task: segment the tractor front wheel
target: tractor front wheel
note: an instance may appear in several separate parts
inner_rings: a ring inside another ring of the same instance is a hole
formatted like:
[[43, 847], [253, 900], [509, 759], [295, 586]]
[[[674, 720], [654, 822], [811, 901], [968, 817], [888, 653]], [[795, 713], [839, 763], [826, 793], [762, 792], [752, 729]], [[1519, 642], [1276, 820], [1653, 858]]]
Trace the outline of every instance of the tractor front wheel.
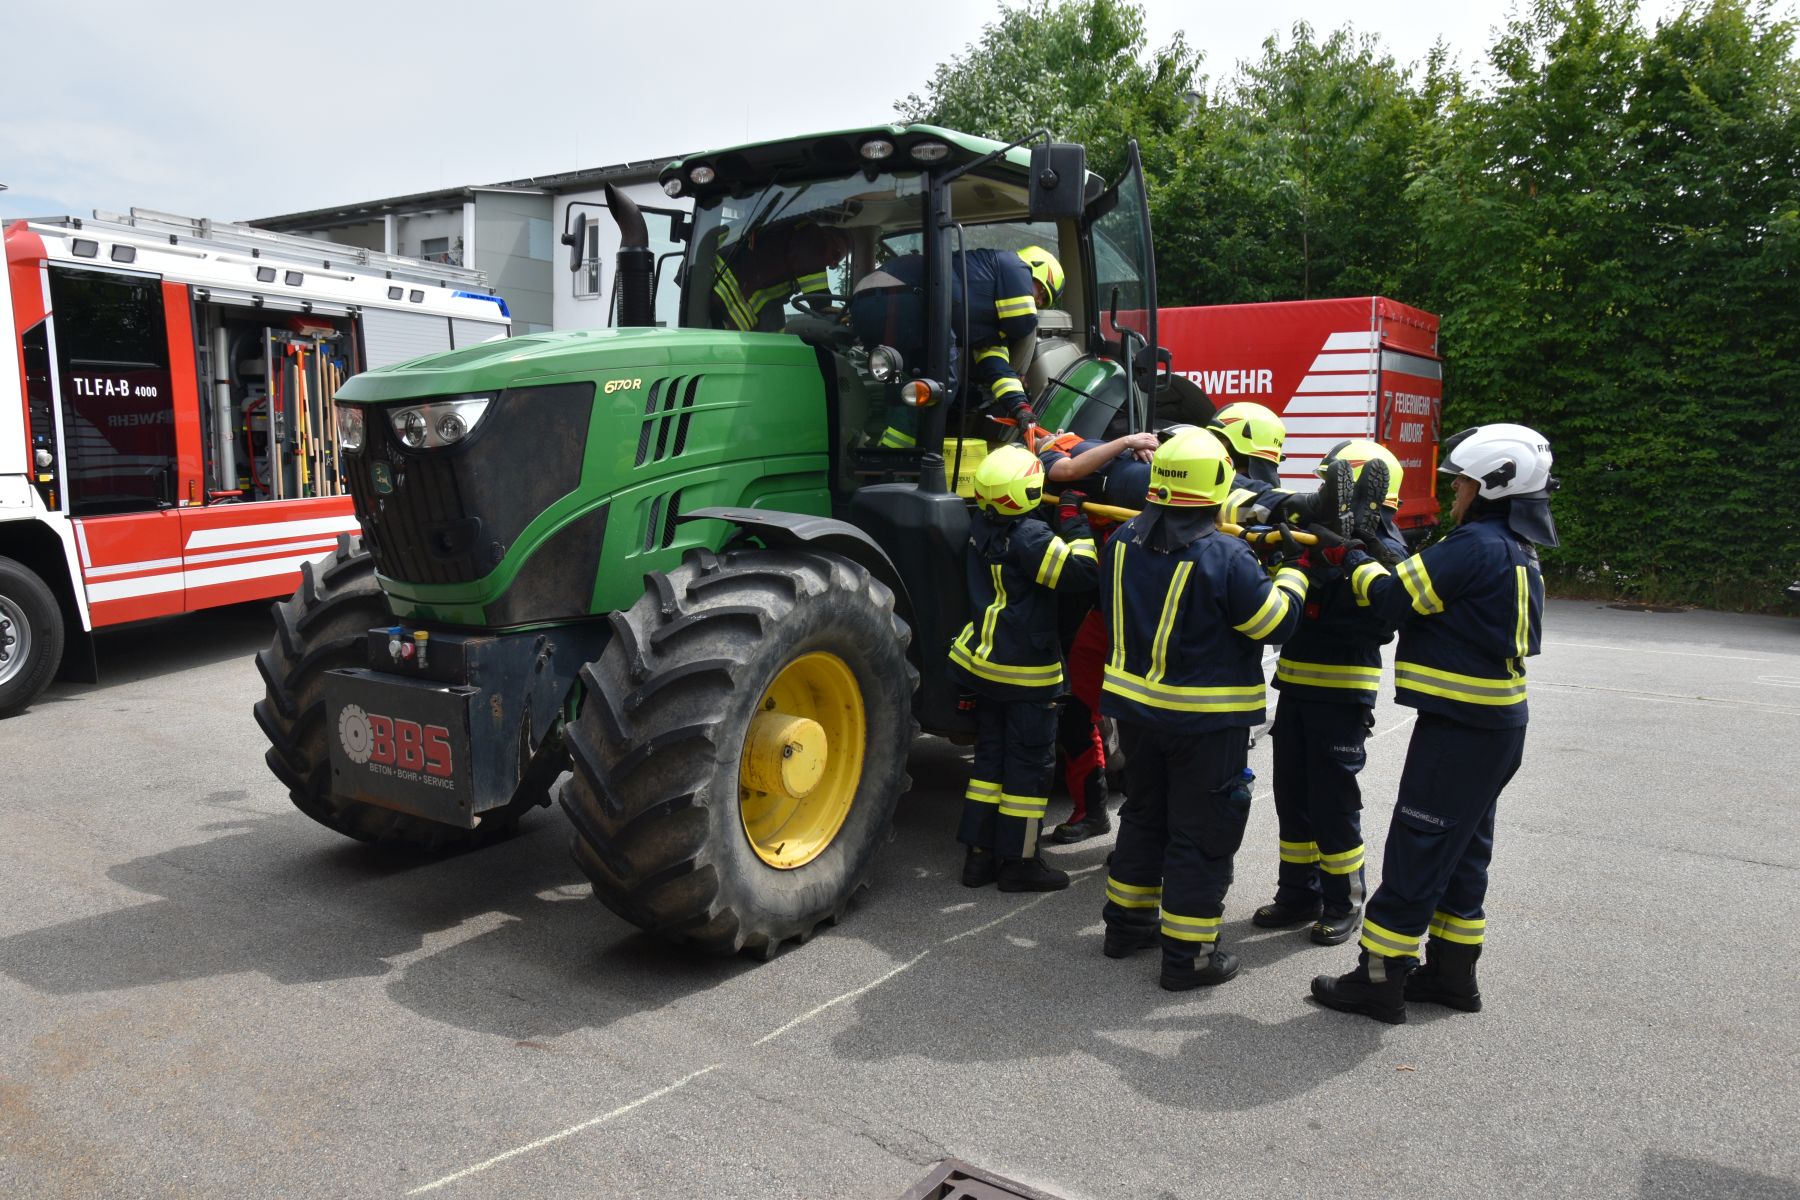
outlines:
[[895, 615], [893, 594], [862, 567], [828, 552], [746, 549], [723, 554], [696, 553], [669, 574], [652, 573], [647, 594], [613, 620], [615, 636], [599, 660], [583, 670], [586, 700], [569, 736], [573, 769], [561, 800], [574, 825], [573, 852], [603, 903], [642, 929], [715, 953], [771, 956], [785, 940], [808, 937], [820, 924], [835, 922], [868, 877], [878, 850], [888, 840], [896, 801], [908, 785], [906, 758], [915, 729], [911, 706], [918, 675], [905, 657], [909, 631]]
[[[522, 794], [508, 807], [489, 812], [475, 830], [452, 826], [334, 795], [325, 717], [324, 676], [334, 668], [363, 666], [368, 629], [392, 623], [390, 609], [377, 581], [372, 557], [346, 536], [329, 559], [302, 563], [302, 583], [291, 599], [273, 605], [276, 631], [270, 646], [257, 655], [257, 666], [265, 681], [267, 695], [254, 706], [255, 719], [271, 742], [265, 761], [289, 791], [293, 804], [315, 821], [351, 838], [405, 851], [449, 851], [485, 845], [510, 834], [535, 799]], [[544, 804], [542, 781], [535, 802]]]

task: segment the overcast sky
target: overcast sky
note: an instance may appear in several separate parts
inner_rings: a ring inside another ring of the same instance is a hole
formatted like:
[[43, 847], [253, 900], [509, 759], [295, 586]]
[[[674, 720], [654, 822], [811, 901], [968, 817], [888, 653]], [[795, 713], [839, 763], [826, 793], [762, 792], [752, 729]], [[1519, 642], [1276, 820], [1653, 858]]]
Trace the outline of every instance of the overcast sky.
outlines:
[[[925, 85], [937, 63], [965, 48], [998, 7], [968, 0], [901, 0], [900, 4], [756, 4], [718, 0], [489, 2], [364, 0], [359, 6], [74, 1], [11, 7], [3, 29], [10, 52], [0, 77], [0, 218], [143, 207], [216, 218], [247, 219], [458, 185], [486, 183], [892, 118], [895, 101]], [[1151, 41], [1161, 46], [1178, 31], [1205, 53], [1205, 71], [1215, 85], [1270, 35], [1304, 19], [1323, 32], [1353, 18], [1403, 62], [1418, 61], [1440, 36], [1467, 67], [1481, 67], [1491, 31], [1512, 8], [1508, 0], [1387, 0], [1370, 6], [1307, 0], [1148, 0]], [[1645, 0], [1647, 18], [1677, 10], [1680, 0]]]

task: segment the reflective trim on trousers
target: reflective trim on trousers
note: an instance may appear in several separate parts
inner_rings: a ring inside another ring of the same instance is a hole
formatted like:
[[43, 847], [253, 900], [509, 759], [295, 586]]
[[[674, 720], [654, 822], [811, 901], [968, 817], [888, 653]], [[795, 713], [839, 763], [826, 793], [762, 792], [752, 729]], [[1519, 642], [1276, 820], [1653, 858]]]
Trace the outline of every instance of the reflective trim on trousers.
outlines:
[[1001, 787], [999, 783], [971, 778], [965, 790], [965, 799], [982, 803], [999, 804], [1001, 796]]
[[1372, 954], [1384, 957], [1419, 957], [1422, 935], [1408, 935], [1391, 931], [1369, 920], [1365, 916], [1360, 945]]
[[1434, 914], [1428, 931], [1432, 937], [1467, 945], [1480, 945], [1485, 940], [1486, 918], [1473, 920], [1459, 918], [1438, 910]]
[[1048, 802], [1047, 797], [1022, 797], [1003, 792], [998, 799], [999, 815], [1024, 818], [1040, 818], [1044, 816]]
[[1365, 845], [1359, 845], [1351, 849], [1336, 853], [1319, 855], [1319, 860], [1322, 870], [1328, 873], [1338, 875], [1347, 875], [1359, 870], [1365, 865]]
[[1106, 881], [1106, 899], [1117, 906], [1130, 909], [1154, 909], [1160, 907], [1162, 891], [1161, 885], [1147, 886], [1124, 884], [1109, 876]]
[[1316, 843], [1311, 841], [1297, 842], [1283, 840], [1279, 842], [1281, 862], [1306, 865], [1319, 862], [1320, 857]]
[[1211, 943], [1218, 940], [1222, 917], [1185, 917], [1164, 910], [1161, 921], [1161, 934], [1181, 941]]

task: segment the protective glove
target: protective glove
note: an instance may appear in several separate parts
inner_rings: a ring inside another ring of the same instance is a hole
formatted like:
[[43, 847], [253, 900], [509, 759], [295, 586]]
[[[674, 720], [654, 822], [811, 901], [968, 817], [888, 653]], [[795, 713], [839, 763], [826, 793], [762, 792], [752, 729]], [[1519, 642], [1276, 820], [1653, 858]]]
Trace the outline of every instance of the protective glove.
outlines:
[[1082, 505], [1089, 500], [1088, 494], [1077, 488], [1065, 487], [1061, 494], [1056, 508], [1053, 526], [1055, 532], [1067, 541], [1092, 536]]
[[1331, 567], [1351, 568], [1369, 559], [1363, 543], [1356, 539], [1347, 539], [1337, 532], [1323, 525], [1314, 523], [1306, 530], [1317, 538], [1312, 559]]
[[1029, 430], [1036, 426], [1038, 418], [1034, 411], [1027, 402], [1020, 400], [1011, 407], [1009, 414], [1021, 430]]

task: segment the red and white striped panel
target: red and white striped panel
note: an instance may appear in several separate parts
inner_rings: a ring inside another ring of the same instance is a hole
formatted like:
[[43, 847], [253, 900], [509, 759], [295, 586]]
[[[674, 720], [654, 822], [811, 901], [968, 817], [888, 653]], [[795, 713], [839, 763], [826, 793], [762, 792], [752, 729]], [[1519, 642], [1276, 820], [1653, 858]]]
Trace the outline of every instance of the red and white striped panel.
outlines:
[[1310, 491], [1317, 487], [1316, 467], [1331, 447], [1346, 439], [1372, 436], [1379, 382], [1379, 341], [1376, 332], [1366, 329], [1329, 333], [1308, 371], [1280, 411], [1287, 432], [1285, 458], [1279, 471], [1284, 485], [1295, 491]]

